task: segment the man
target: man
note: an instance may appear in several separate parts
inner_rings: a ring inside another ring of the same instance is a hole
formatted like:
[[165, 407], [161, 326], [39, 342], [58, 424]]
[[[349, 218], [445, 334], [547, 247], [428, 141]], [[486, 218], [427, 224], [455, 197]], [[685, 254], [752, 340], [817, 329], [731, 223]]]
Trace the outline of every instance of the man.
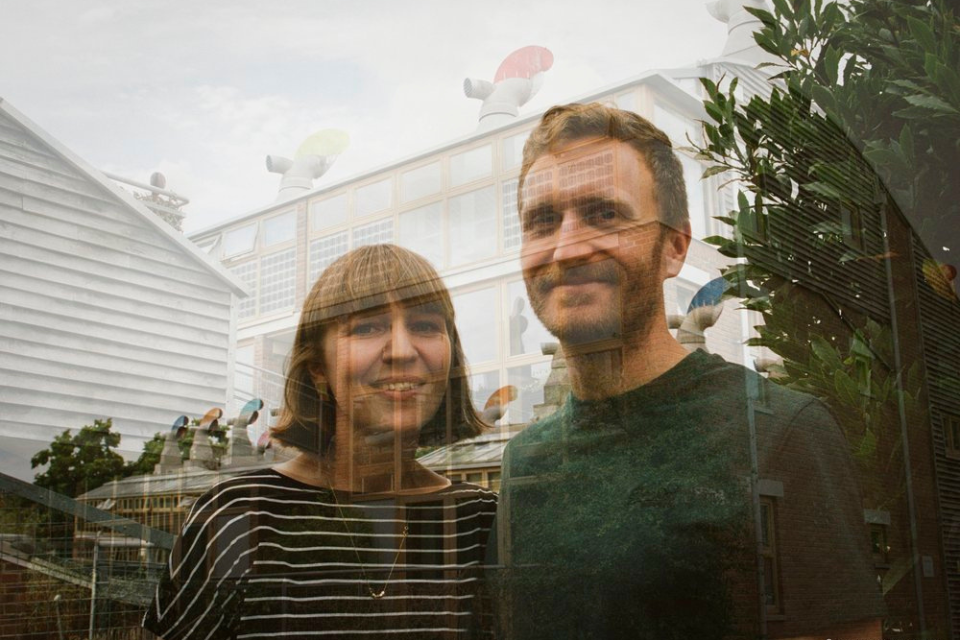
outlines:
[[635, 114], [591, 103], [549, 109], [526, 143], [519, 185], [523, 245], [521, 262], [531, 304], [543, 324], [559, 339], [566, 358], [572, 394], [556, 414], [530, 426], [510, 443], [505, 456], [498, 526], [500, 617], [504, 638], [637, 638], [818, 637], [879, 638], [883, 607], [869, 555], [855, 473], [839, 428], [820, 401], [773, 385], [752, 372], [699, 351], [689, 354], [667, 330], [662, 292], [663, 281], [680, 273], [691, 238], [682, 170], [666, 135]]

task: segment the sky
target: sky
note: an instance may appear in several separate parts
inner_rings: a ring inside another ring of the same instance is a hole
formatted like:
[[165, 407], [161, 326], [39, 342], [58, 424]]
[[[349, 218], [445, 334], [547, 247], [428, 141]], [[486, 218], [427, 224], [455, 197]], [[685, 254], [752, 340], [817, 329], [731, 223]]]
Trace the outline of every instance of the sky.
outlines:
[[502, 59], [522, 46], [539, 45], [552, 50], [555, 59], [539, 93], [521, 109], [521, 115], [537, 112], [655, 68], [681, 67], [719, 55], [726, 38], [726, 26], [709, 16], [703, 0], [485, 1], [439, 0], [295, 0], [271, 4], [243, 0], [153, 1], [0, 0], [0, 96], [93, 166], [143, 182], [156, 170], [165, 174], [168, 188], [188, 197], [184, 231], [197, 231], [261, 208], [275, 200], [280, 176], [266, 172], [265, 155], [292, 156], [302, 140], [321, 128], [344, 129], [352, 143], [315, 187], [347, 178], [469, 134], [476, 129], [480, 102], [463, 96], [464, 77], [491, 80]]

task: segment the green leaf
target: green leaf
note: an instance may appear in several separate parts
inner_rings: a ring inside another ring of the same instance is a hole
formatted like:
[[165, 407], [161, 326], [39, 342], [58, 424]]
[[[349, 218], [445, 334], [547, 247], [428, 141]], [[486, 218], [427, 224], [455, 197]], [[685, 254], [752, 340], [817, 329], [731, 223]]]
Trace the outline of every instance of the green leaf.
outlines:
[[905, 100], [912, 105], [933, 111], [955, 115], [960, 115], [959, 111], [948, 103], [938, 97], [929, 95], [913, 95], [905, 97]]
[[828, 371], [833, 370], [842, 370], [842, 363], [834, 346], [829, 343], [823, 336], [815, 336], [811, 341], [811, 347], [814, 353], [819, 360], [824, 363], [825, 367]]
[[704, 107], [708, 115], [714, 120], [719, 123], [722, 123], [724, 120], [724, 116], [722, 110], [713, 102], [705, 102]]
[[929, 52], [934, 52], [938, 49], [936, 39], [932, 30], [927, 24], [913, 17], [906, 17], [910, 32], [924, 51]]
[[877, 439], [872, 429], [867, 428], [854, 454], [857, 458], [864, 459], [872, 458], [875, 455], [877, 447]]
[[824, 70], [831, 86], [833, 86], [837, 84], [839, 72], [839, 64], [841, 56], [841, 52], [833, 46], [828, 46], [823, 57], [824, 65]]
[[842, 402], [851, 406], [859, 406], [860, 398], [859, 387], [855, 381], [842, 369], [836, 369], [834, 372], [834, 387], [838, 397]]
[[704, 170], [701, 179], [706, 179], [712, 176], [720, 174], [730, 170], [732, 168], [724, 165], [715, 165]]
[[902, 128], [899, 137], [899, 144], [902, 156], [910, 166], [915, 165], [914, 144], [914, 140], [910, 124], [905, 124]]

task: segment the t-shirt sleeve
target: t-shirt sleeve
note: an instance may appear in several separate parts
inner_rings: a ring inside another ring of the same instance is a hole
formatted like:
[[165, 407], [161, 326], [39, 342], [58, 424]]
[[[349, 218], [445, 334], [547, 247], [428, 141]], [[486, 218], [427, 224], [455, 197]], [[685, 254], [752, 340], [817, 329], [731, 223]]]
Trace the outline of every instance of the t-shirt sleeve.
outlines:
[[771, 621], [770, 632], [771, 637], [786, 637], [828, 629], [833, 625], [882, 617], [885, 610], [870, 551], [857, 472], [847, 441], [829, 410], [819, 401], [810, 399], [795, 415], [787, 428], [766, 453], [761, 450], [761, 478], [782, 483], [782, 495], [773, 498], [776, 523], [782, 620]]
[[177, 539], [153, 599], [144, 617], [143, 626], [165, 640], [219, 639], [229, 637], [240, 607], [241, 593], [238, 585], [245, 568], [236, 538], [230, 535], [237, 524], [243, 525], [243, 517], [232, 514], [215, 499], [206, 495], [198, 502]]

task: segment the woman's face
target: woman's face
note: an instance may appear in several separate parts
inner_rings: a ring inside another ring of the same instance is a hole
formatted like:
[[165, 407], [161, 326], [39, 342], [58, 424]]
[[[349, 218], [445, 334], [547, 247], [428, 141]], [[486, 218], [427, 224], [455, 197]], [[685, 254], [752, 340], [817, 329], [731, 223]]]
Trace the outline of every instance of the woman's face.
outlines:
[[325, 333], [322, 342], [323, 372], [331, 386], [339, 411], [352, 415], [352, 427], [367, 436], [389, 432], [414, 434], [435, 415], [442, 402], [448, 382], [451, 360], [451, 342], [444, 317], [429, 306], [405, 306], [392, 303], [385, 308], [344, 318]]

